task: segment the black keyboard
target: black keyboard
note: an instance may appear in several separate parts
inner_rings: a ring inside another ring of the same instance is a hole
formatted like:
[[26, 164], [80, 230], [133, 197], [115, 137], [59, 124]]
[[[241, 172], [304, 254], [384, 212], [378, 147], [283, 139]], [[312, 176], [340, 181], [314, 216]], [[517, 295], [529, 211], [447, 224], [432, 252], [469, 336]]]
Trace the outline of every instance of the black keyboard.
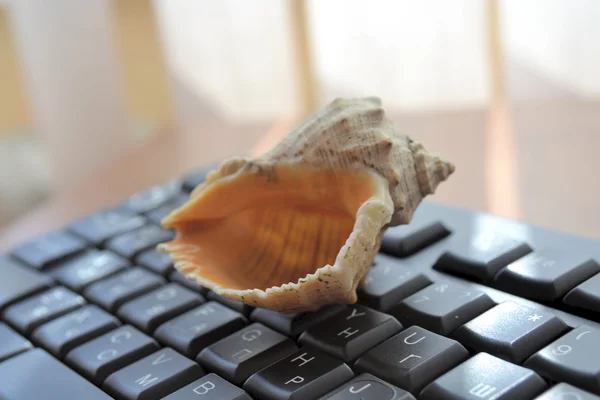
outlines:
[[157, 244], [174, 237], [159, 225], [161, 218], [183, 203], [193, 188], [203, 180], [205, 171], [193, 171], [190, 175], [152, 188], [21, 245], [0, 259], [0, 400], [94, 400], [117, 399], [217, 400], [278, 399], [385, 400], [503, 400], [600, 400], [600, 242], [425, 201], [409, 225], [389, 229], [357, 305], [330, 305], [312, 313], [285, 315], [227, 300], [181, 277], [165, 255], [154, 250]]

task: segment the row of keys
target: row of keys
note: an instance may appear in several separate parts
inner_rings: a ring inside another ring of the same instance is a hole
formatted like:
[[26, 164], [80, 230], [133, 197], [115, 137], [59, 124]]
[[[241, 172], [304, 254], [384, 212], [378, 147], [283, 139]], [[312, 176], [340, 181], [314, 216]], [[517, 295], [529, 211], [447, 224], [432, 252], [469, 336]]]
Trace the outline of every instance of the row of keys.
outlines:
[[433, 267], [435, 269], [470, 279], [518, 296], [542, 302], [552, 302], [560, 307], [562, 302], [567, 305], [597, 312], [600, 307], [600, 263], [592, 258], [573, 252], [565, 252], [555, 248], [545, 248], [533, 249], [527, 244], [489, 231], [471, 237], [455, 236], [450, 249], [442, 254]]
[[[453, 235], [450, 239], [451, 231], [439, 221], [418, 221], [407, 225], [390, 228], [386, 231], [382, 240], [381, 251], [393, 256], [404, 258], [412, 255], [443, 240], [451, 240], [450, 250], [443, 253], [433, 267], [438, 270], [474, 280], [491, 286], [515, 295], [542, 302], [553, 302], [562, 301], [565, 305], [597, 312], [600, 308], [600, 262], [577, 252], [567, 252], [551, 247], [534, 249], [527, 243], [500, 235], [496, 232], [475, 232], [470, 235]], [[387, 304], [380, 304], [377, 308], [386, 311]]]
[[[336, 400], [368, 398], [394, 400], [415, 400], [412, 395], [370, 374], [365, 373], [355, 376], [339, 362], [309, 349], [293, 353], [259, 373], [254, 380], [249, 380], [245, 388], [257, 398], [270, 399], [290, 399], [290, 393], [301, 393], [299, 398]], [[215, 373], [203, 374], [202, 368], [169, 349], [164, 349], [150, 354], [111, 376], [102, 387], [118, 398], [160, 398], [166, 395], [167, 400], [213, 399], [226, 400], [250, 400], [245, 391], [232, 385]], [[565, 399], [592, 400], [600, 398], [563, 382], [542, 394], [545, 384], [539, 377], [527, 369], [508, 363], [484, 353], [480, 353], [442, 376], [426, 387], [420, 398], [426, 399], [452, 400], [465, 398], [482, 399], [530, 399], [539, 394], [536, 400], [554, 400]], [[39, 398], [40, 392], [49, 400], [68, 398], [83, 398], [93, 400], [109, 400], [108, 396], [40, 349], [35, 349], [0, 364], [0, 397], [8, 399]], [[259, 382], [265, 382], [272, 386], [265, 389]], [[285, 365], [294, 365], [296, 369], [291, 371]], [[18, 379], [23, 376], [28, 376], [26, 380]], [[173, 387], [181, 387], [173, 392]]]
[[[461, 287], [454, 284], [441, 284], [431, 285], [409, 297], [398, 306], [396, 312], [400, 320], [409, 325], [414, 322], [433, 331], [448, 335], [454, 330], [452, 325], [444, 324], [447, 320], [459, 325], [467, 322], [459, 318], [471, 319], [493, 305], [486, 296], [478, 292], [473, 296], [469, 293], [463, 292]], [[127, 321], [151, 334], [155, 327], [185, 310], [199, 304], [204, 300], [181, 287], [170, 285], [143, 296], [122, 311], [121, 316]], [[363, 346], [354, 349], [354, 356], [369, 348], [369, 341], [381, 341], [378, 335], [386, 335], [385, 330], [380, 327], [376, 329], [364, 323], [361, 327], [365, 332], [351, 325], [345, 327], [335, 334], [332, 343], [326, 334], [321, 334], [319, 329], [312, 330], [317, 334], [306, 333], [302, 339], [304, 343], [312, 344], [318, 347], [347, 361], [356, 358], [348, 354], [348, 349], [342, 339], [357, 336], [351, 339], [368, 339]], [[376, 315], [375, 309], [366, 312], [353, 308], [354, 315], [344, 317], [357, 321], [362, 321], [361, 315]], [[43, 296], [45, 303], [50, 299], [63, 300], [63, 290], [58, 287], [51, 296]], [[121, 274], [132, 274], [132, 278], [139, 277], [139, 270], [131, 270]], [[183, 347], [200, 338], [191, 335], [187, 342], [183, 340]], [[57, 307], [57, 313], [63, 312], [59, 301], [53, 304]], [[48, 318], [58, 316], [51, 309], [48, 313]], [[67, 304], [78, 296], [65, 298]], [[491, 336], [485, 339], [491, 342], [498, 339]], [[336, 341], [344, 345], [335, 347], [331, 345]], [[256, 310], [260, 320], [260, 311], [269, 314], [267, 310]], [[529, 342], [532, 336], [531, 332], [524, 340]], [[38, 310], [33, 313], [45, 314], [47, 312]], [[140, 282], [140, 279], [129, 279], [133, 282]], [[28, 332], [31, 328], [25, 327], [21, 328]], [[465, 337], [463, 341], [474, 341]], [[356, 340], [347, 347], [361, 341]], [[485, 350], [485, 346], [480, 346], [480, 350]], [[182, 350], [189, 352], [189, 348]], [[294, 321], [288, 317], [288, 321]], [[195, 355], [190, 353], [191, 358]], [[534, 313], [533, 318], [537, 318]]]
[[174, 181], [164, 185], [159, 185], [132, 196], [126, 201], [118, 206], [105, 209], [91, 215], [80, 218], [72, 222], [65, 231], [52, 232], [39, 236], [16, 247], [12, 252], [13, 257], [27, 265], [40, 270], [47, 268], [88, 249], [90, 245], [97, 247], [101, 246], [112, 251], [126, 258], [131, 259], [145, 250], [153, 248], [159, 243], [172, 239], [173, 232], [163, 229], [159, 226], [162, 219], [172, 211], [182, 205], [187, 199], [187, 195], [181, 192], [182, 188], [181, 182]]
[[[343, 361], [350, 361], [377, 343], [400, 331], [400, 325], [388, 315], [363, 306], [349, 307], [345, 312], [338, 310], [327, 319], [321, 320], [321, 327], [318, 322], [313, 324], [313, 329], [308, 328], [300, 337], [299, 343], [310, 345], [328, 354], [339, 357]], [[524, 332], [506, 329], [512, 320], [516, 329], [523, 329], [522, 321], [515, 317], [520, 313], [526, 313], [532, 310], [523, 310], [510, 303], [503, 303], [469, 322], [457, 331], [456, 336], [461, 343], [472, 343], [468, 346], [480, 351], [488, 351], [512, 361], [522, 360], [527, 354], [518, 356], [518, 360], [509, 356], [523, 347], [520, 342], [539, 347], [548, 341], [548, 337], [541, 342], [537, 339], [536, 332], [547, 334], [548, 323], [557, 327], [549, 331], [556, 336], [564, 330], [564, 325], [554, 318], [545, 319], [542, 315], [532, 314], [522, 315], [536, 327]], [[243, 327], [246, 322], [243, 316], [216, 303], [205, 304], [174, 319], [172, 324], [166, 323], [161, 330], [162, 334], [156, 331], [157, 336], [166, 342], [171, 340], [170, 344], [193, 357], [197, 350], [224, 336]], [[156, 302], [163, 302], [167, 303], [161, 310], [149, 312], [158, 315], [165, 313], [161, 318], [169, 319], [170, 310], [188, 302], [185, 295], [194, 294], [175, 284], [170, 284], [141, 297], [136, 307], [132, 308], [131, 314], [137, 319], [141, 315], [148, 315], [148, 310], [156, 310]], [[439, 296], [442, 303], [449, 305], [448, 298], [459, 298], [457, 290], [461, 287], [443, 283], [427, 286], [425, 295], [430, 299], [422, 301], [424, 294], [418, 292], [413, 300], [420, 307]], [[41, 303], [61, 311], [64, 306], [62, 302], [68, 303], [79, 297], [63, 288], [55, 288], [47, 293], [38, 295]], [[168, 331], [181, 332], [186, 330], [195, 332], [179, 340], [179, 346]], [[258, 309], [251, 313], [256, 317], [261, 315], [278, 314]], [[199, 324], [198, 319], [190, 316], [219, 316], [216, 320], [209, 318]], [[253, 351], [244, 347], [236, 352], [242, 358]], [[507, 352], [498, 352], [498, 342], [515, 348], [506, 347]], [[190, 346], [194, 342], [203, 344], [190, 351], [180, 346]], [[153, 330], [146, 323], [137, 321], [139, 328]], [[514, 334], [499, 338], [493, 334], [499, 332]], [[235, 328], [228, 328], [229, 321], [239, 321]], [[218, 369], [218, 364], [213, 356], [211, 369]], [[60, 350], [60, 346], [65, 344], [59, 343], [55, 351], [63, 353], [67, 350]], [[495, 328], [494, 322], [503, 326], [502, 330]], [[367, 355], [357, 365], [365, 365]], [[384, 372], [370, 369], [381, 377]], [[425, 356], [411, 353], [413, 359]], [[406, 383], [398, 382], [398, 386], [407, 388]], [[294, 318], [290, 316], [286, 316], [290, 325]], [[391, 349], [386, 349], [383, 354], [389, 354]], [[205, 365], [210, 366], [211, 362], [203, 361]], [[332, 327], [340, 327], [334, 333]], [[397, 326], [391, 330], [386, 326]], [[410, 297], [404, 300], [410, 304]], [[439, 304], [432, 309], [440, 309]], [[296, 316], [296, 320], [301, 320], [301, 316]], [[484, 339], [477, 343], [477, 338]], [[221, 329], [231, 329], [231, 331], [225, 331]], [[229, 313], [233, 318], [227, 318]], [[209, 356], [204, 355], [199, 360]], [[232, 375], [231, 380], [237, 379]], [[70, 319], [77, 319], [77, 315]], [[436, 348], [430, 344], [429, 348]], [[232, 346], [225, 346], [226, 350]], [[131, 270], [125, 273], [136, 272]], [[347, 326], [342, 324], [347, 321]]]
[[[132, 354], [135, 350], [127, 350], [128, 346], [144, 343], [143, 352], [148, 354], [110, 374], [101, 387], [117, 398], [159, 398], [166, 395], [173, 400], [205, 396], [210, 399], [249, 399], [247, 395], [240, 389], [213, 373], [203, 376], [203, 368], [170, 349], [156, 350], [156, 344], [149, 338], [130, 327], [123, 327], [74, 350], [69, 360], [79, 360], [86, 357], [90, 360], [97, 360], [106, 367], [119, 352]], [[485, 353], [481, 353], [465, 361], [457, 362], [457, 351], [447, 351], [461, 348], [450, 340], [415, 327], [393, 338], [397, 345], [413, 346], [432, 353], [431, 346], [444, 349], [437, 357], [428, 359], [420, 366], [423, 372], [435, 366], [437, 373], [429, 371], [430, 375], [437, 375], [446, 368], [438, 366], [439, 361], [454, 360], [455, 368], [443, 373], [420, 392], [420, 398], [441, 400], [469, 398], [510, 399], [529, 399], [546, 389], [546, 385], [541, 378], [530, 370], [504, 361]], [[342, 362], [311, 348], [300, 348], [250, 376], [243, 386], [247, 392], [260, 399], [274, 399], [305, 398], [344, 399], [356, 395], [364, 398], [415, 399], [409, 393], [368, 373], [354, 373]], [[0, 381], [12, 378], [13, 367], [20, 366], [19, 373], [31, 374], [31, 363], [50, 365], [77, 390], [82, 388], [81, 382], [59, 364], [52, 362], [40, 350], [26, 353], [27, 357], [15, 357], [12, 362], [0, 366], [0, 372], [5, 372]], [[576, 394], [583, 399], [594, 399], [598, 397], [562, 383], [545, 393], [539, 399], [553, 399], [560, 395]], [[242, 341], [245, 336], [251, 343], [261, 336], [255, 327], [250, 327], [238, 336]], [[401, 359], [389, 360], [389, 364], [408, 364], [413, 360], [422, 361], [414, 352]], [[85, 398], [97, 394], [91, 387], [86, 387]], [[440, 339], [446, 339], [451, 346], [435, 343]], [[2, 390], [14, 390], [16, 385], [5, 385]], [[35, 358], [28, 364], [23, 364], [24, 358]], [[44, 384], [44, 378], [39, 377], [35, 382]]]
[[[230, 379], [245, 379], [251, 374], [297, 348], [293, 341], [261, 324], [250, 325], [247, 331], [242, 331], [239, 336], [230, 338], [231, 343], [214, 348], [207, 346], [211, 343], [243, 327], [247, 322], [243, 316], [215, 302], [209, 302], [177, 317], [162, 325], [155, 333], [157, 338], [191, 355], [204, 347], [205, 351], [198, 355], [198, 361], [214, 370], [218, 370], [219, 366], [231, 364], [229, 357], [237, 357], [241, 363], [231, 374]], [[391, 317], [366, 307], [348, 309], [348, 316], [339, 311], [334, 317], [352, 324], [341, 330], [342, 334], [331, 332], [327, 335], [320, 334], [320, 329], [316, 328], [311, 335], [306, 335], [302, 340], [321, 347], [320, 342], [326, 342], [330, 336], [333, 341], [337, 340], [342, 352], [346, 346], [357, 355], [400, 330], [400, 325]], [[169, 319], [173, 310], [189, 302], [185, 295], [191, 295], [185, 289], [174, 284], [169, 284], [139, 297], [123, 306], [120, 310], [129, 310], [129, 315], [122, 318], [152, 333], [153, 325], [161, 322], [153, 322], [153, 317]], [[50, 294], [40, 294], [41, 302], [62, 310], [61, 300], [67, 301], [71, 296], [80, 297], [64, 288], [53, 288]], [[47, 347], [61, 356], [71, 348], [75, 342], [58, 344], [46, 343]], [[66, 359], [76, 364], [76, 369], [84, 371], [94, 371], [99, 369], [79, 364], [75, 355], [69, 354]], [[82, 313], [88, 311], [85, 306], [76, 313], [66, 314], [70, 321], [87, 320]], [[234, 341], [253, 342], [259, 340], [232, 353]], [[108, 358], [108, 354], [115, 354], [111, 349], [106, 349], [96, 354], [96, 358]], [[49, 323], [58, 327], [65, 327], [62, 317]], [[74, 350], [75, 354], [85, 351], [88, 343]], [[64, 336], [76, 336], [72, 328], [64, 330], [70, 332]], [[132, 273], [130, 269], [106, 280], [116, 279], [120, 274]], [[303, 321], [301, 316], [297, 316], [294, 322]], [[89, 379], [101, 379], [106, 377], [101, 375]], [[257, 352], [258, 357], [245, 358]], [[57, 332], [62, 329], [53, 328], [50, 332]], [[92, 332], [94, 327], [81, 330]], [[294, 321], [293, 317], [289, 321], [291, 326]], [[99, 316], [98, 321], [104, 320]], [[304, 320], [304, 327], [308, 325]]]

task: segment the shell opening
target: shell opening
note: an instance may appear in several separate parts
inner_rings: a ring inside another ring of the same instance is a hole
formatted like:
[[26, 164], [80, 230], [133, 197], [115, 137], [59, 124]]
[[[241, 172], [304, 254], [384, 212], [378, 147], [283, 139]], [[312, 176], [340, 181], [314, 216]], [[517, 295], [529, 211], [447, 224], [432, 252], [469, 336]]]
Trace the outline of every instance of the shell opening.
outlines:
[[183, 275], [199, 276], [215, 288], [239, 290], [271, 288], [296, 281], [326, 265], [333, 265], [340, 250], [352, 232], [360, 205], [383, 190], [381, 180], [371, 170], [353, 171], [334, 171], [280, 164], [265, 171], [242, 170], [235, 174], [215, 180], [192, 197], [188, 203], [164, 219], [163, 226], [177, 230], [175, 239], [165, 245]]

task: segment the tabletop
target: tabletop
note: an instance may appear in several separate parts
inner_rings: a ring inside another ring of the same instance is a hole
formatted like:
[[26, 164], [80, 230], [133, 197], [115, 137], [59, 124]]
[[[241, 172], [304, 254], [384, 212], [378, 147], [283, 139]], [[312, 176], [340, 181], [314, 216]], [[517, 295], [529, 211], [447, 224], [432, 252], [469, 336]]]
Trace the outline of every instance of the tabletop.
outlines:
[[[431, 151], [441, 155], [456, 164], [456, 172], [431, 196], [431, 200], [449, 205], [493, 214], [548, 228], [600, 239], [600, 189], [598, 185], [597, 153], [600, 148], [600, 102], [571, 100], [530, 104], [494, 105], [487, 108], [462, 109], [454, 111], [400, 112], [388, 115], [403, 130], [422, 142]], [[45, 203], [15, 221], [0, 232], [0, 251], [6, 251], [27, 238], [61, 227], [73, 219], [113, 204], [140, 190], [179, 176], [195, 168], [238, 154], [257, 154], [266, 150], [296, 126], [299, 120], [294, 118], [284, 118], [270, 123], [247, 125], [235, 125], [220, 121], [209, 121], [190, 132], [167, 126], [162, 133], [133, 149], [119, 160], [65, 191], [55, 194]]]

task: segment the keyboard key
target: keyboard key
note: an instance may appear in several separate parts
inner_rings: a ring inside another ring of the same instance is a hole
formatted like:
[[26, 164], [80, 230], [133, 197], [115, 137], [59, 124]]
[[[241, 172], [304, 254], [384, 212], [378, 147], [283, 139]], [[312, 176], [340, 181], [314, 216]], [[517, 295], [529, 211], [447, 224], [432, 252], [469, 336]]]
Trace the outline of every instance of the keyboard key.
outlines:
[[103, 311], [96, 306], [92, 305], [87, 305], [79, 309], [56, 319], [43, 325], [34, 331], [32, 338], [34, 342], [45, 348], [56, 357], [62, 359], [71, 349], [113, 329], [118, 327], [120, 323], [115, 317]]
[[174, 270], [169, 274], [169, 279], [173, 282], [178, 283], [187, 288], [203, 295], [204, 296], [208, 294], [208, 289], [200, 285], [194, 281], [189, 279], [182, 275], [179, 271]]
[[200, 366], [171, 349], [166, 348], [141, 359], [110, 375], [101, 386], [107, 393], [119, 399], [131, 400], [136, 399], [159, 399], [177, 390], [204, 375], [204, 372]]
[[349, 363], [353, 361], [366, 351], [401, 331], [402, 325], [393, 317], [362, 305], [352, 305], [345, 310], [311, 327], [299, 337], [299, 344], [313, 346], [330, 355]]
[[467, 350], [456, 341], [428, 331], [420, 327], [412, 326], [388, 340], [375, 347], [359, 358], [355, 365], [355, 369], [360, 372], [367, 372], [377, 376], [405, 390], [417, 395], [421, 389], [429, 383], [468, 358], [469, 354]]
[[140, 267], [131, 267], [124, 271], [89, 286], [84, 292], [84, 296], [91, 301], [101, 306], [105, 309], [113, 312], [125, 302], [161, 286], [166, 283], [165, 279]]
[[167, 276], [174, 270], [173, 263], [168, 253], [159, 252], [155, 249], [151, 249], [141, 253], [136, 257], [135, 262], [140, 265], [146, 268], [155, 273], [165, 276]]
[[204, 300], [201, 296], [175, 283], [170, 283], [160, 288], [156, 289], [125, 304], [118, 311], [118, 316], [122, 319], [134, 325], [147, 333], [152, 333], [160, 324], [201, 304]]
[[85, 379], [57, 360], [42, 349], [33, 349], [10, 359], [0, 364], [0, 398], [4, 400], [57, 400], [74, 399], [97, 400], [113, 400], [109, 396]]
[[240, 386], [253, 374], [265, 367], [298, 350], [296, 344], [289, 338], [258, 323], [254, 323], [203, 349], [197, 357], [197, 361], [208, 370], [214, 371], [234, 384]]
[[179, 195], [166, 203], [155, 209], [151, 211], [146, 214], [149, 220], [158, 225], [161, 225], [163, 219], [176, 209], [177, 209], [187, 202], [189, 196]]
[[571, 253], [556, 249], [544, 249], [540, 251], [533, 252], [510, 264], [499, 272], [495, 279], [494, 287], [527, 298], [544, 301], [552, 301], [562, 297], [571, 289], [600, 271], [600, 265], [592, 259], [586, 259], [575, 252]]
[[30, 266], [38, 269], [42, 269], [54, 262], [61, 260], [82, 250], [87, 246], [84, 240], [68, 233], [59, 231], [46, 234], [35, 239], [24, 243], [16, 247], [12, 253], [14, 257]]
[[252, 375], [243, 385], [243, 389], [253, 397], [263, 400], [286, 400], [297, 399], [310, 400], [317, 399], [354, 377], [350, 368], [344, 363], [313, 348], [302, 348], [273, 364]]
[[461, 400], [468, 399], [479, 400], [530, 400], [546, 389], [546, 383], [536, 374], [530, 370], [484, 353], [479, 353], [439, 378], [425, 388], [420, 395], [419, 400]]
[[242, 315], [223, 306], [218, 303], [211, 301], [180, 315], [159, 326], [155, 333], [157, 339], [191, 358], [195, 358], [200, 351], [205, 347], [226, 336], [242, 328], [246, 325], [247, 321]]
[[451, 249], [443, 254], [438, 260], [434, 266], [435, 269], [461, 276], [466, 276], [476, 281], [486, 283], [493, 279], [497, 272], [504, 267], [531, 252], [532, 248], [527, 244], [501, 235], [491, 231], [485, 231], [468, 239], [465, 238], [461, 240], [457, 238], [452, 244]]
[[366, 285], [358, 290], [359, 301], [363, 304], [381, 311], [386, 312], [402, 300], [427, 286], [433, 282], [425, 275], [417, 272], [401, 265], [396, 265], [389, 263], [378, 263], [375, 267], [371, 269], [366, 281]]
[[553, 387], [549, 390], [545, 392], [540, 396], [535, 398], [534, 400], [600, 400], [600, 396], [598, 396], [565, 383], [559, 383]]
[[81, 291], [88, 285], [96, 281], [111, 275], [131, 265], [128, 260], [109, 251], [101, 251], [93, 249], [81, 254], [66, 261], [52, 270], [51, 275], [60, 282], [74, 291]]
[[116, 209], [107, 209], [86, 217], [78, 219], [69, 225], [69, 230], [81, 236], [90, 242], [97, 246], [102, 244], [107, 240], [114, 236], [139, 228], [146, 224], [146, 218], [130, 211], [114, 208]]
[[106, 245], [107, 248], [127, 258], [132, 258], [141, 252], [148, 249], [153, 248], [159, 244], [171, 240], [173, 237], [173, 233], [154, 225], [147, 225], [143, 227], [123, 234], [115, 237], [109, 240]]
[[269, 327], [294, 339], [303, 332], [312, 326], [340, 311], [344, 310], [346, 307], [342, 305], [327, 305], [316, 311], [305, 313], [295, 313], [285, 314], [262, 308], [255, 308], [250, 315], [250, 320], [260, 322]]
[[254, 309], [255, 308], [251, 306], [242, 302], [237, 301], [226, 298], [215, 293], [209, 290], [207, 294], [208, 299], [216, 301], [222, 304], [247, 317], [249, 316]]
[[409, 224], [390, 228], [383, 234], [381, 245], [381, 251], [388, 254], [399, 257], [407, 257], [423, 249], [448, 236], [451, 232], [440, 222], [417, 223], [416, 221]]
[[15, 262], [5, 257], [0, 256], [0, 273], [3, 279], [0, 279], [0, 311], [10, 304], [22, 299], [27, 296], [41, 291], [50, 287], [53, 283], [52, 278], [30, 269]]
[[214, 373], [210, 373], [202, 378], [193, 382], [164, 398], [163, 400], [252, 400], [248, 394], [243, 390], [233, 385]]
[[331, 392], [319, 400], [365, 400], [369, 399], [386, 400], [416, 400], [411, 394], [388, 383], [370, 374], [365, 373], [356, 377], [339, 388]]
[[599, 273], [573, 289], [564, 297], [564, 303], [568, 305], [585, 309], [597, 312], [600, 310], [600, 275]]
[[0, 321], [0, 362], [17, 355], [32, 348], [34, 346], [26, 339], [5, 324]]
[[567, 325], [560, 319], [550, 314], [507, 301], [498, 305], [460, 327], [454, 332], [453, 337], [467, 347], [475, 350], [489, 353], [511, 362], [520, 363], [535, 352], [542, 348], [568, 329]]
[[410, 296], [389, 311], [405, 326], [419, 325], [433, 332], [447, 336], [457, 328], [495, 305], [487, 295], [472, 287], [452, 282], [446, 282], [442, 281], [429, 286]]
[[35, 328], [44, 323], [61, 316], [80, 307], [85, 304], [85, 300], [80, 296], [63, 287], [55, 287], [6, 308], [3, 314], [3, 319], [22, 333], [28, 335]]
[[145, 213], [154, 209], [171, 200], [180, 194], [181, 187], [181, 183], [177, 181], [172, 181], [165, 184], [157, 185], [139, 193], [133, 195], [124, 202], [123, 207], [128, 210], [137, 213]]
[[590, 327], [582, 325], [563, 336], [536, 353], [525, 362], [525, 366], [534, 370], [544, 377], [559, 382], [565, 382], [600, 395], [600, 345], [600, 331]]
[[104, 334], [70, 351], [64, 361], [98, 386], [112, 373], [134, 362], [159, 350], [158, 344], [155, 340], [139, 331], [131, 326], [126, 325]]

